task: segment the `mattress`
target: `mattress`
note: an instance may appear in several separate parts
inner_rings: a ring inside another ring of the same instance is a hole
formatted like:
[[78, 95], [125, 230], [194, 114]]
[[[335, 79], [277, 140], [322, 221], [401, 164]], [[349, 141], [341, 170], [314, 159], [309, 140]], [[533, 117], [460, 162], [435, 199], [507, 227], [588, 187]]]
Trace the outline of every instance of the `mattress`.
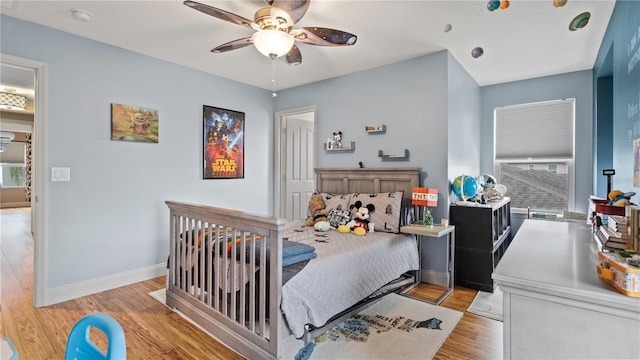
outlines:
[[283, 285], [281, 307], [290, 329], [297, 339], [303, 336], [306, 323], [318, 327], [324, 325], [330, 318], [347, 309], [366, 298], [384, 285], [396, 279], [405, 272], [419, 269], [419, 256], [415, 237], [411, 235], [380, 232], [368, 233], [362, 236], [332, 230], [325, 232], [316, 231], [313, 227], [304, 226], [304, 220], [287, 223], [283, 235], [284, 239], [310, 245], [316, 249], [317, 257], [309, 262], [300, 272]]

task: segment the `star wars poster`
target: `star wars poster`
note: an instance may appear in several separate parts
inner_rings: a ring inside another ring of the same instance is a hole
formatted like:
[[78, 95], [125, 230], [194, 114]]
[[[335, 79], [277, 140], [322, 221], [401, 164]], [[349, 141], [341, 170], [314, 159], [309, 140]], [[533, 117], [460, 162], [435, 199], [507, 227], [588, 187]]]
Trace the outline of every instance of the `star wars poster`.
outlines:
[[229, 179], [244, 178], [244, 130], [245, 114], [241, 112], [208, 106], [203, 106], [204, 144], [204, 166], [203, 173], [204, 179]]

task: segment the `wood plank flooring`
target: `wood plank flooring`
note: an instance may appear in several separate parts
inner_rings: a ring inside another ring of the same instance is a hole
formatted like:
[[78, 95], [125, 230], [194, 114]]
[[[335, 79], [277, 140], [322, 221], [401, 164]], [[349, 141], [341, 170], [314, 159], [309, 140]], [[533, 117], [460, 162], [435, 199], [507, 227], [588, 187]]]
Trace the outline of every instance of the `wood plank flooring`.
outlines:
[[[0, 209], [0, 337], [9, 337], [14, 344], [21, 359], [63, 359], [67, 338], [72, 327], [84, 315], [97, 311], [104, 312], [114, 317], [125, 329], [128, 359], [243, 359], [238, 355], [214, 340], [205, 333], [149, 296], [149, 292], [165, 287], [165, 278], [160, 277], [43, 308], [33, 308], [33, 242], [30, 232], [30, 208]], [[465, 313], [434, 359], [502, 359], [502, 322], [489, 319], [465, 312], [477, 291], [459, 287], [441, 305]], [[437, 286], [422, 284], [412, 290], [412, 295], [428, 299], [435, 299], [442, 290]], [[90, 334], [100, 346], [104, 347], [105, 340], [98, 334]]]

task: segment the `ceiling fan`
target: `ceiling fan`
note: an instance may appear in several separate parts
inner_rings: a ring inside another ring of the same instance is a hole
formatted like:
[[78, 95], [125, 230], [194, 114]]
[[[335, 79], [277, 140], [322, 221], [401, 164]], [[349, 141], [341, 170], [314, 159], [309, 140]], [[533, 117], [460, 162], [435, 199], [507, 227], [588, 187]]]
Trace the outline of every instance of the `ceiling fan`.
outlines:
[[252, 21], [238, 15], [204, 4], [195, 1], [187, 0], [184, 5], [214, 17], [233, 23], [257, 30], [252, 36], [231, 41], [215, 47], [211, 52], [219, 53], [237, 49], [253, 44], [263, 54], [273, 59], [285, 55], [285, 61], [293, 66], [302, 63], [302, 54], [294, 42], [320, 46], [346, 46], [355, 44], [357, 39], [356, 35], [336, 29], [316, 27], [293, 28], [294, 24], [298, 22], [305, 14], [310, 4], [310, 0], [265, 0], [267, 5], [257, 10]]

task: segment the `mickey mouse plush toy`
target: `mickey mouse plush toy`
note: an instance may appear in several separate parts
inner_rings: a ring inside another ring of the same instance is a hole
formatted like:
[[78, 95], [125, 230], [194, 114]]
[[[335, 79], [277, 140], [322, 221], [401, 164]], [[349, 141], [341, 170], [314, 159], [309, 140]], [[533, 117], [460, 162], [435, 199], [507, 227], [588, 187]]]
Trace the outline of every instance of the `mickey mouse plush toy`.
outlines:
[[354, 205], [352, 205], [352, 209], [356, 209], [353, 212], [353, 219], [346, 224], [347, 225], [340, 226], [338, 230], [341, 232], [347, 232], [352, 231], [356, 235], [364, 235], [368, 232], [373, 233], [374, 231], [374, 224], [369, 221], [371, 213], [375, 211], [375, 207], [372, 203], [365, 206], [364, 207], [361, 201], [356, 201]]

